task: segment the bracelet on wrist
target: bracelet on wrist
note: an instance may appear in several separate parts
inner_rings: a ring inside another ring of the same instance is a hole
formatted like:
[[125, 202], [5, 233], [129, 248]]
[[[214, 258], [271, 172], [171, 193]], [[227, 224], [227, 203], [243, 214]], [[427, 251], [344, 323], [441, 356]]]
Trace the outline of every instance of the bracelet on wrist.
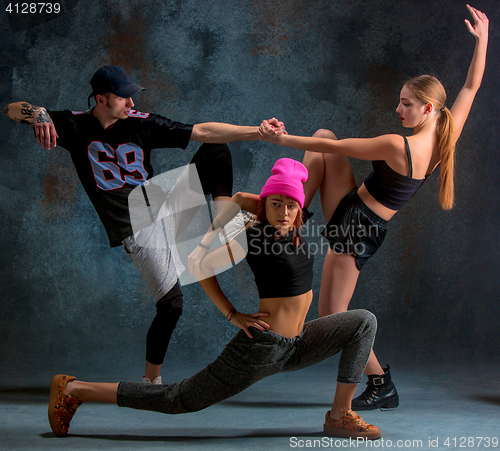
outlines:
[[210, 246], [207, 246], [200, 242], [198, 246], [208, 251], [210, 250]]
[[236, 310], [234, 307], [226, 316], [229, 322], [230, 321], [231, 321], [235, 315], [237, 311]]

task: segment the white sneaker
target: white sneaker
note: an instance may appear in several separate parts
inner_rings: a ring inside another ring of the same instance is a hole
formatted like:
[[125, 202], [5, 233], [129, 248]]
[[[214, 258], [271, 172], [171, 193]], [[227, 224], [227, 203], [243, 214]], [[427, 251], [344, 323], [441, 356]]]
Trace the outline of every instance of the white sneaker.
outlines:
[[161, 376], [156, 377], [152, 382], [148, 377], [143, 376], [143, 383], [157, 385], [161, 385], [162, 383]]
[[223, 228], [219, 235], [220, 240], [223, 245], [227, 244], [232, 240], [239, 234], [251, 225], [256, 220], [256, 216], [246, 211], [241, 211], [233, 217]]

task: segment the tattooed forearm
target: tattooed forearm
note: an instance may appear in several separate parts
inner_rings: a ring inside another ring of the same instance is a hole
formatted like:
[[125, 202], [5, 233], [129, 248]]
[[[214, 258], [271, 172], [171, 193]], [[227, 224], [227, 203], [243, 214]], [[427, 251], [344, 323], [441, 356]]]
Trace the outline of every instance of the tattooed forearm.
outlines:
[[15, 121], [22, 123], [31, 125], [49, 122], [50, 123], [52, 122], [49, 116], [44, 107], [37, 106], [26, 102], [18, 102], [16, 103], [12, 103], [4, 108], [4, 114], [9, 118]]
[[21, 106], [21, 114], [25, 116], [27, 118], [32, 118], [33, 116], [33, 105], [26, 103], [22, 103]]
[[23, 102], [21, 105], [21, 114], [25, 116], [25, 118], [33, 118], [38, 113], [37, 110], [40, 110], [41, 107], [33, 105]]
[[45, 108], [25, 102], [16, 102], [8, 104], [4, 109], [4, 113], [9, 118], [15, 121], [32, 126], [37, 140], [43, 149], [51, 149], [52, 147], [56, 147], [58, 135], [53, 122], [49, 114]]

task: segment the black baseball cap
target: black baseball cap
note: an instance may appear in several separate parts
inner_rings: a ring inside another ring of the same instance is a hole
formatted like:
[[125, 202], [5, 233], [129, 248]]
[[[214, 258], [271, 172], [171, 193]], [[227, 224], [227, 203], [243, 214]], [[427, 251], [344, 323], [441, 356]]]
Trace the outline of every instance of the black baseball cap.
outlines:
[[94, 97], [95, 95], [110, 92], [120, 97], [127, 98], [131, 97], [145, 88], [133, 83], [132, 81], [124, 69], [118, 66], [111, 65], [109, 66], [104, 66], [98, 69], [93, 76], [90, 82], [92, 88], [92, 92], [89, 97], [89, 105], [90, 103], [90, 97]]

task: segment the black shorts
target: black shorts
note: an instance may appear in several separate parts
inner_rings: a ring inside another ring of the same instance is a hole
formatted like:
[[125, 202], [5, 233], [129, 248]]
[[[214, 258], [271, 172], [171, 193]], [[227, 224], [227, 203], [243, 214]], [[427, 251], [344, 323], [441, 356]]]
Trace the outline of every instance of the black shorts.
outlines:
[[384, 240], [387, 229], [387, 221], [380, 217], [365, 205], [357, 193], [358, 189], [356, 188], [344, 196], [337, 207], [332, 217], [321, 234], [328, 240], [333, 251], [338, 254], [347, 253], [355, 257], [357, 270], [360, 270], [366, 262], [378, 249]]

